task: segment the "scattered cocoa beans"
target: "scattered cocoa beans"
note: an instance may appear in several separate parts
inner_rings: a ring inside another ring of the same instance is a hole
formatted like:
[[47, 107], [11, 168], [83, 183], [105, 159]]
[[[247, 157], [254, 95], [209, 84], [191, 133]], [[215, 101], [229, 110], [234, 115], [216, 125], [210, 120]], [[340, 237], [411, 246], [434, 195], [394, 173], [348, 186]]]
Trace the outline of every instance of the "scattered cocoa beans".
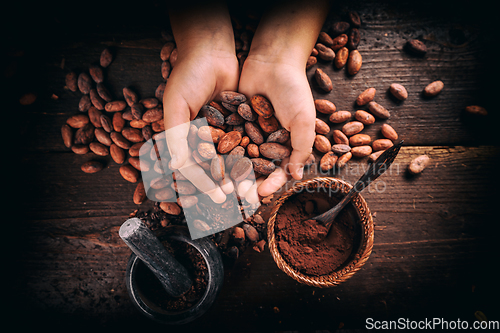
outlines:
[[347, 123], [342, 127], [342, 131], [347, 137], [360, 133], [364, 128], [364, 124], [358, 121], [352, 121]]
[[368, 103], [368, 105], [369, 111], [376, 117], [380, 118], [381, 119], [387, 119], [390, 117], [390, 113], [386, 108], [374, 101], [372, 101]]
[[355, 112], [355, 119], [359, 121], [365, 125], [370, 125], [376, 122], [374, 116], [367, 112], [362, 110], [359, 110]]
[[350, 152], [351, 152], [353, 157], [360, 158], [362, 158], [368, 156], [372, 153], [372, 147], [367, 145], [365, 145], [361, 146], [353, 147]]
[[352, 114], [348, 111], [340, 110], [341, 111], [337, 111], [331, 114], [329, 118], [329, 121], [333, 123], [342, 123], [352, 118]]
[[333, 168], [335, 165], [338, 159], [338, 157], [333, 151], [329, 151], [324, 154], [320, 161], [320, 167], [321, 171], [325, 172]]
[[465, 112], [471, 115], [478, 116], [487, 116], [488, 113], [486, 109], [483, 107], [476, 105], [473, 105], [465, 107]]
[[317, 68], [315, 72], [315, 77], [316, 81], [320, 88], [326, 92], [329, 92], [333, 90], [333, 86], [332, 82], [330, 78], [324, 71], [319, 68]]
[[335, 112], [336, 111], [336, 107], [334, 103], [328, 100], [324, 99], [317, 99], [314, 101], [316, 110], [321, 113], [326, 114], [331, 114]]
[[398, 139], [398, 135], [394, 128], [388, 124], [383, 124], [381, 127], [381, 132], [384, 137], [393, 141], [397, 140]]
[[101, 162], [97, 161], [89, 161], [82, 164], [81, 169], [83, 172], [88, 173], [95, 173], [102, 170], [104, 167], [104, 166]]
[[441, 92], [444, 87], [444, 83], [441, 81], [437, 80], [429, 84], [425, 87], [423, 92], [424, 96], [429, 97], [433, 97], [437, 95]]
[[372, 87], [371, 87], [367, 89], [357, 96], [356, 101], [357, 105], [362, 106], [367, 104], [373, 100], [375, 96], [376, 92], [376, 89]]
[[349, 54], [348, 60], [347, 63], [347, 70], [350, 76], [351, 75], [355, 75], [358, 73], [362, 66], [362, 57], [359, 51], [357, 50], [352, 50]]
[[404, 100], [408, 98], [408, 93], [406, 89], [403, 85], [395, 83], [393, 83], [392, 85], [391, 83], [389, 90], [392, 95], [399, 100]]
[[422, 42], [418, 40], [414, 39], [411, 39], [406, 42], [405, 46], [405, 50], [415, 55], [422, 56], [426, 54], [427, 50], [427, 49], [426, 45]]

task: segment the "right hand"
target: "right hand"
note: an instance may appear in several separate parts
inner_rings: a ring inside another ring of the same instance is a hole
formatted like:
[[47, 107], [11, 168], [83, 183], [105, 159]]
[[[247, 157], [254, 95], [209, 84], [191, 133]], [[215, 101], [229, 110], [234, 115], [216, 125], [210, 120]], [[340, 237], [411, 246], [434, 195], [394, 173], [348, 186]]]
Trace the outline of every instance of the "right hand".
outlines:
[[208, 194], [215, 203], [223, 203], [226, 198], [224, 192], [211, 179], [200, 166], [193, 162], [187, 140], [189, 128], [189, 122], [195, 118], [202, 106], [213, 100], [223, 91], [227, 90], [236, 91], [239, 77], [239, 65], [233, 48], [232, 52], [219, 49], [214, 50], [210, 45], [206, 47], [199, 46], [195, 48], [178, 49], [178, 58], [165, 87], [163, 102], [166, 139], [171, 158], [171, 169], [177, 169], [202, 192]]

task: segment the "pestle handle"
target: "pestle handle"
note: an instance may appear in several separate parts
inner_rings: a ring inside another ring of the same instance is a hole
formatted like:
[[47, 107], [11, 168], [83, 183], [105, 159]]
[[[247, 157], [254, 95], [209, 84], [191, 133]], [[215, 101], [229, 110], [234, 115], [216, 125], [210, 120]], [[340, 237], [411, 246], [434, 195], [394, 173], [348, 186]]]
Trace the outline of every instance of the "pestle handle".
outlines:
[[159, 240], [145, 224], [138, 218], [132, 218], [125, 221], [119, 229], [119, 234], [122, 239], [127, 245], [144, 263], [155, 275], [169, 294], [175, 297], [180, 296], [189, 290], [192, 285], [192, 281], [186, 270], [165, 248]]

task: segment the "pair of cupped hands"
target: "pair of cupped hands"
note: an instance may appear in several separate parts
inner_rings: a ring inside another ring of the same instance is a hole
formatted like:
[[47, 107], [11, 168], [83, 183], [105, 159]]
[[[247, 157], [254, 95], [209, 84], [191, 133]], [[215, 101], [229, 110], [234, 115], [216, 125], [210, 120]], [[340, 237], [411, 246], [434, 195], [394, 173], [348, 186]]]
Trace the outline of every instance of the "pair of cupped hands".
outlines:
[[[181, 12], [171, 18], [172, 27], [178, 50], [178, 57], [166, 84], [163, 101], [167, 145], [171, 156], [170, 165], [172, 169], [177, 169], [202, 192], [210, 196], [215, 203], [225, 202], [226, 196], [220, 185], [214, 182], [193, 160], [187, 140], [189, 129], [189, 122], [195, 118], [202, 106], [217, 98], [222, 91], [238, 91], [249, 98], [256, 94], [264, 95], [273, 105], [276, 117], [282, 126], [290, 132], [291, 155], [282, 162], [271, 175], [257, 179], [253, 186], [257, 192], [246, 198], [249, 202], [254, 202], [277, 191], [291, 178], [299, 180], [303, 177], [304, 164], [310, 156], [315, 136], [315, 110], [314, 101], [305, 70], [305, 64], [315, 42], [322, 24], [321, 17], [317, 19], [314, 12], [298, 14], [293, 9], [286, 15], [270, 16], [270, 19], [263, 18], [253, 38], [249, 53], [240, 71], [239, 63], [236, 55], [234, 37], [229, 15], [222, 11], [216, 11], [211, 6], [212, 14], [200, 9], [200, 13], [190, 10], [188, 14]], [[298, 29], [290, 25], [300, 23], [301, 19], [315, 23], [308, 29]]]

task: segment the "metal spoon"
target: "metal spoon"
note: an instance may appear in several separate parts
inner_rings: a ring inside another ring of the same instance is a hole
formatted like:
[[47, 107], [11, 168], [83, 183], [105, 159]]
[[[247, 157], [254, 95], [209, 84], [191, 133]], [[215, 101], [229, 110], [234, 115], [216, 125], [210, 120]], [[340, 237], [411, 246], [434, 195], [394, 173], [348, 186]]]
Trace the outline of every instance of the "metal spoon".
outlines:
[[371, 164], [365, 173], [354, 185], [346, 195], [339, 203], [329, 210], [320, 215], [306, 219], [309, 220], [316, 220], [325, 226], [327, 235], [329, 233], [331, 226], [337, 216], [356, 194], [360, 192], [388, 169], [396, 157], [403, 143], [403, 140], [397, 144], [388, 149], [378, 157], [376, 161]]

